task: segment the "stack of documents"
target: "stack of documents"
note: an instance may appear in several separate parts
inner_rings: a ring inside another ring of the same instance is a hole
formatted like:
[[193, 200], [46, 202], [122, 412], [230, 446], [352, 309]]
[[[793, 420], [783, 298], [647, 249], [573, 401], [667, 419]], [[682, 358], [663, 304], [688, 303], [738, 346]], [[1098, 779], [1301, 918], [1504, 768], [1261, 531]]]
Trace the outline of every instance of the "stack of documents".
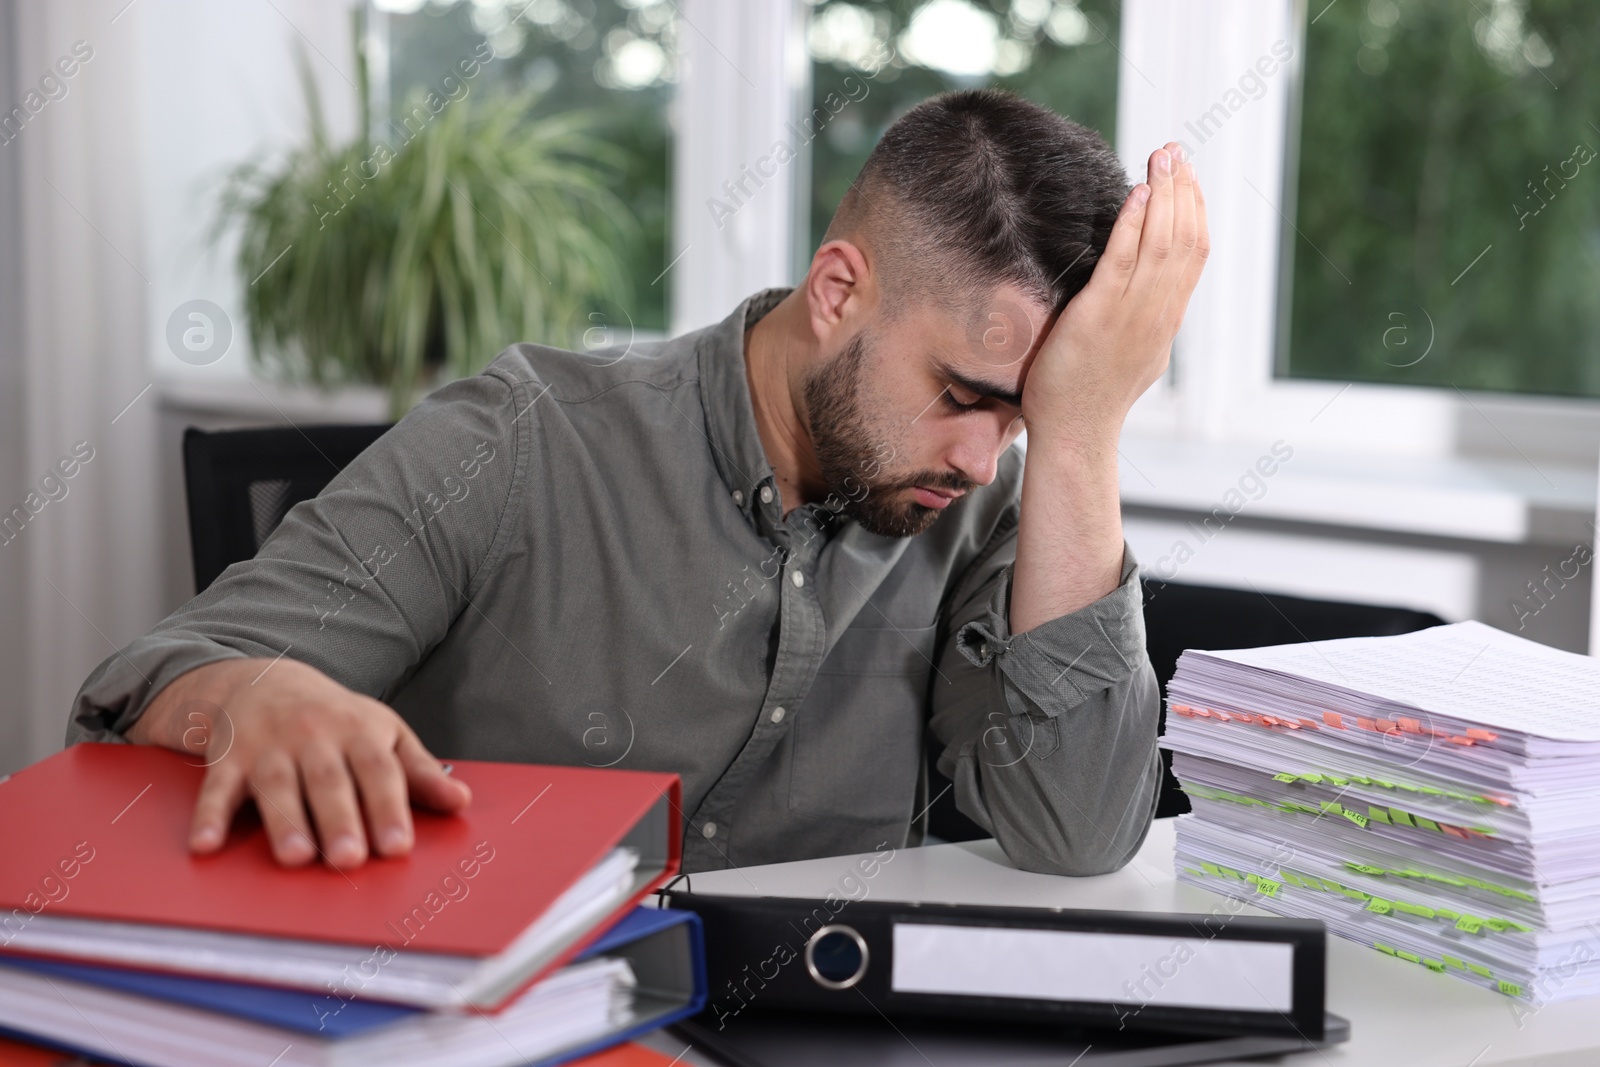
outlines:
[[277, 866], [259, 823], [246, 818], [214, 856], [191, 856], [184, 842], [203, 768], [164, 748], [79, 744], [0, 783], [0, 1031], [142, 1067], [359, 1065], [492, 1067], [569, 1061], [698, 1010], [705, 997], [699, 920], [691, 914], [634, 906], [679, 865], [678, 780], [671, 775], [459, 761], [454, 772], [473, 788], [473, 804], [459, 816], [417, 812], [413, 851], [343, 872], [318, 864], [290, 870]]
[[1162, 744], [1174, 752], [1173, 769], [1194, 808], [1177, 826], [1178, 878], [1281, 914], [1323, 920], [1332, 931], [1397, 957], [1537, 1004], [1600, 992], [1600, 661], [1533, 643], [1479, 623], [1466, 622], [1394, 637], [1359, 638], [1223, 652], [1185, 651], [1168, 688], [1169, 712]]

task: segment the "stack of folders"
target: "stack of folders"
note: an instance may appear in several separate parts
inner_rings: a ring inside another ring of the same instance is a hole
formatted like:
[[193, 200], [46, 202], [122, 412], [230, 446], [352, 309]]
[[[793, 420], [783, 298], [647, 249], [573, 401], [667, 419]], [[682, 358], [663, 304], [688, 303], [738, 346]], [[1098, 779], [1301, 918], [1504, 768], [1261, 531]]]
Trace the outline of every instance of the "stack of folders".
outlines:
[[1348, 639], [1224, 652], [1185, 651], [1170, 684], [1165, 746], [1193, 809], [1177, 825], [1178, 878], [1288, 916], [1323, 919], [1330, 930], [1400, 959], [1537, 1004], [1600, 992], [1600, 661], [1542, 646], [1473, 621], [1393, 637]]
[[358, 1065], [496, 1067], [573, 1061], [700, 1010], [706, 998], [700, 924], [693, 914], [636, 906], [679, 866], [678, 781], [670, 775], [460, 761], [453, 772], [474, 789], [470, 809], [454, 817], [417, 811], [413, 852], [342, 873], [320, 864], [289, 870], [276, 866], [258, 821], [236, 826], [222, 851], [202, 858], [189, 854], [184, 840], [204, 768], [174, 752], [141, 746], [79, 744], [0, 783], [0, 1032], [108, 1061], [145, 1067]]

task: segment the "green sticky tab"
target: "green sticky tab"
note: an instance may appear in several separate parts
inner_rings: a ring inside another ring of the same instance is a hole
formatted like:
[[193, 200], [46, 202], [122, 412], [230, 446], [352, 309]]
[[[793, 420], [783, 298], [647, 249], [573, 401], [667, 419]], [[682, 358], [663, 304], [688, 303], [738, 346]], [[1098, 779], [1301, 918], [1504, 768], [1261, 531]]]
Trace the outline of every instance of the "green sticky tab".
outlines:
[[1481, 965], [1470, 962], [1465, 962], [1466, 969], [1485, 978], [1492, 979], [1493, 975], [1489, 969]]
[[1346, 787], [1350, 785], [1350, 779], [1329, 774], [1331, 775], [1326, 776], [1328, 781], [1337, 786]]
[[1434, 908], [1435, 917], [1452, 921], [1456, 920], [1460, 918], [1460, 914], [1451, 910], [1443, 908]]
[[1431, 820], [1421, 816], [1414, 816], [1415, 825], [1421, 828], [1437, 832], [1439, 832], [1439, 827], [1437, 823]]
[[1442, 974], [1445, 970], [1445, 964], [1441, 961], [1427, 959], [1423, 959], [1423, 964], [1431, 970]]
[[1395, 783], [1390, 781], [1376, 778], [1372, 778], [1372, 783], [1384, 788], [1392, 789], [1396, 788]]
[[1367, 777], [1359, 775], [1350, 775], [1350, 781], [1364, 786], [1373, 784], [1372, 780]]
[[1387, 824], [1391, 822], [1390, 817], [1386, 809], [1377, 806], [1369, 805], [1368, 810], [1368, 815], [1369, 819], [1381, 822]]
[[1481, 927], [1481, 920], [1475, 917], [1467, 915], [1462, 915], [1455, 924], [1457, 929], [1470, 933], [1476, 933], [1480, 931]]
[[1386, 873], [1384, 868], [1363, 864], [1353, 861], [1348, 861], [1345, 866], [1362, 873], [1374, 875], [1382, 875]]
[[1378, 943], [1374, 943], [1373, 947], [1381, 952], [1392, 956], [1396, 955], [1397, 950], [1392, 947], [1385, 944]]
[[1358, 889], [1342, 886], [1338, 886], [1337, 891], [1352, 899], [1364, 901], [1372, 899], [1369, 895]]
[[1389, 812], [1391, 819], [1394, 824], [1409, 826], [1413, 825], [1411, 818], [1407, 813], [1398, 809], [1390, 808]]
[[1419, 786], [1418, 791], [1425, 794], [1435, 796], [1446, 796], [1445, 791], [1434, 787], [1426, 786]]
[[1342, 807], [1335, 801], [1322, 801], [1319, 806], [1323, 812], [1332, 813], [1339, 813], [1343, 811]]
[[1421, 957], [1416, 954], [1401, 950], [1397, 950], [1396, 955], [1400, 958], [1408, 960], [1414, 963], [1421, 963]]
[[1256, 885], [1257, 891], [1262, 894], [1271, 897], [1277, 896], [1278, 892], [1281, 887], [1280, 883], [1275, 881], [1263, 878], [1258, 881]]
[[1368, 818], [1361, 814], [1352, 810], [1342, 810], [1343, 816], [1363, 829], [1367, 827], [1368, 823]]
[[1371, 897], [1367, 905], [1367, 910], [1380, 914], [1388, 914], [1392, 909], [1391, 902], [1377, 897]]
[[1220, 867], [1214, 863], [1202, 860], [1201, 865], [1202, 870], [1206, 873], [1213, 876], [1221, 876], [1222, 872]]
[[1274, 775], [1272, 780], [1285, 783], [1292, 783], [1298, 780], [1298, 776], [1287, 772], [1283, 772]]
[[1406, 783], [1395, 783], [1395, 787], [1402, 790], [1414, 793], [1419, 791], [1419, 787]]
[[1448, 955], [1444, 955], [1443, 959], [1445, 963], [1455, 968], [1463, 970], [1467, 969], [1467, 965], [1461, 960], [1455, 957]]
[[1323, 776], [1316, 773], [1307, 773], [1300, 776], [1303, 780], [1313, 783], [1321, 783], [1323, 780]]
[[1502, 979], [1498, 981], [1497, 986], [1500, 992], [1506, 995], [1519, 997], [1523, 994], [1520, 985]]
[[1503, 932], [1508, 928], [1509, 924], [1506, 920], [1495, 918], [1486, 919], [1484, 923], [1496, 932]]

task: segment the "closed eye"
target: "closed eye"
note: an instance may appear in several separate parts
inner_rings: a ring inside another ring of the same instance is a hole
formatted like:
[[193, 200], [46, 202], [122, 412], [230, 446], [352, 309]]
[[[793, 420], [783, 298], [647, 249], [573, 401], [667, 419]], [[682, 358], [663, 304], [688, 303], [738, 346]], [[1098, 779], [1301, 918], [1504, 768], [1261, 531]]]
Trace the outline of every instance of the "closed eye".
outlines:
[[965, 401], [958, 397], [954, 388], [948, 386], [941, 395], [946, 407], [951, 410], [958, 411], [970, 410], [978, 406], [984, 398], [974, 395], [972, 399]]

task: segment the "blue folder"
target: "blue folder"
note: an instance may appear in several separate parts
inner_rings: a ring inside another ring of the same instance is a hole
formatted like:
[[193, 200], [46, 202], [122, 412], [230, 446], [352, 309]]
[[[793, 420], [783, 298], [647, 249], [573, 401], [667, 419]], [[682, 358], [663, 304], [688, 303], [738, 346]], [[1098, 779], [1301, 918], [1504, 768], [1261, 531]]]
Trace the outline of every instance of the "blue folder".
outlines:
[[[0, 966], [83, 983], [214, 1012], [331, 1041], [356, 1035], [421, 1014], [423, 1009], [365, 1000], [340, 1000], [326, 994], [221, 980], [20, 957], [0, 957]], [[627, 1025], [601, 1039], [537, 1062], [537, 1067], [551, 1067], [609, 1047], [703, 1010], [707, 996], [705, 963], [700, 919], [693, 912], [638, 906], [579, 955], [574, 962], [602, 956], [627, 956], [637, 977], [634, 1016]], [[53, 1038], [47, 1043], [114, 1063], [105, 1049], [65, 1045]], [[43, 1039], [0, 1019], [0, 1032], [38, 1043]]]

